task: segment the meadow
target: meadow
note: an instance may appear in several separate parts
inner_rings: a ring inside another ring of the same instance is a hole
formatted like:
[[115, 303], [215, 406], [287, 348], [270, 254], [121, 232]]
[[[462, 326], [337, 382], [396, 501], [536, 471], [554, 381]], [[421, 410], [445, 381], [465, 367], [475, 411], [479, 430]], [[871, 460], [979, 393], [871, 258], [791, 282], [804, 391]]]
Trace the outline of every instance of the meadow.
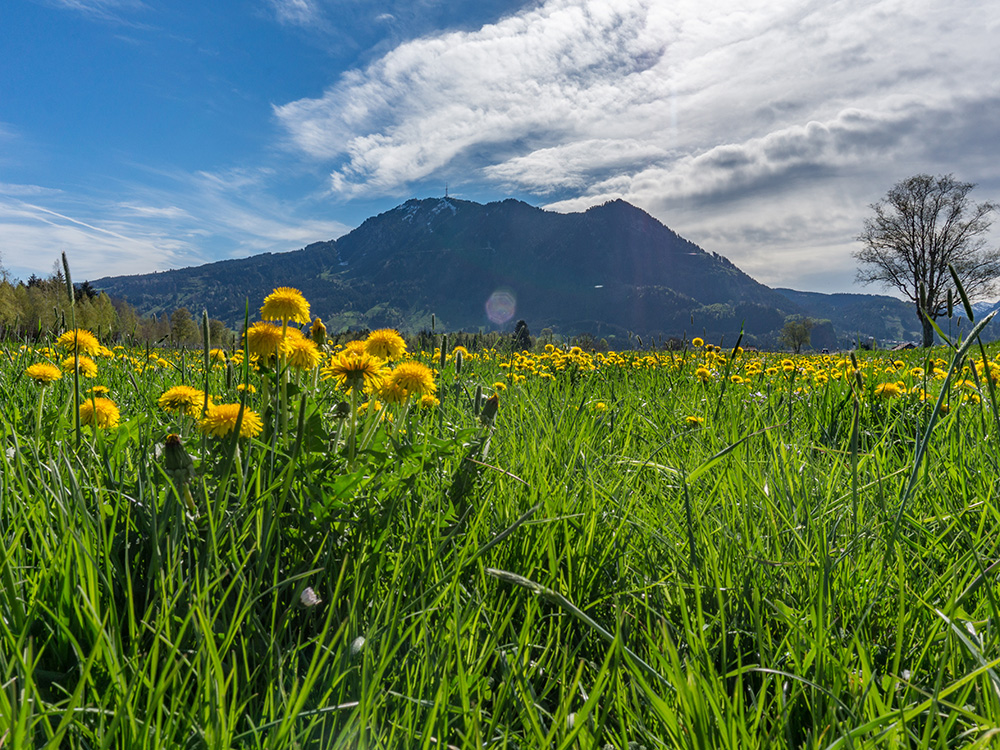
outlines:
[[998, 437], [998, 349], [971, 338], [932, 350], [796, 356], [725, 349], [694, 339], [681, 352], [596, 352], [550, 346], [536, 352], [452, 350], [441, 335], [434, 351], [413, 351], [393, 330], [344, 346], [330, 347], [302, 297], [280, 288], [266, 299], [240, 350], [222, 351], [206, 339], [201, 350], [175, 351], [108, 345], [88, 331], [69, 328], [40, 343], [6, 342], [0, 362], [0, 748], [803, 748], [930, 748], [990, 746], [1000, 731]]

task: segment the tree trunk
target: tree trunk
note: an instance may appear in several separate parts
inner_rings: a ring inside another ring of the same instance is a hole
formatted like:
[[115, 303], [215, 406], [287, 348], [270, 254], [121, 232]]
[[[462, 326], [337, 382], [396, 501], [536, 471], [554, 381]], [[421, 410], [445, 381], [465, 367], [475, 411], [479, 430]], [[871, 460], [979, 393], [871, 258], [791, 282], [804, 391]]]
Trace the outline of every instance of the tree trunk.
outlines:
[[930, 319], [921, 312], [920, 317], [922, 325], [923, 342], [922, 343], [923, 347], [928, 348], [933, 345], [935, 332], [930, 320]]

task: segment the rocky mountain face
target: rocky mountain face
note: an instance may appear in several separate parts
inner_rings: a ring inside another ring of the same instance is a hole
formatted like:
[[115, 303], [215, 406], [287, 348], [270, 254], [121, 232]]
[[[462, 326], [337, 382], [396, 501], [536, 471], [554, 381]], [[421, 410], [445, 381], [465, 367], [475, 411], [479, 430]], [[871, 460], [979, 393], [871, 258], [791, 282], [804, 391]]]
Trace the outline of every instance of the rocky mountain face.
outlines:
[[[97, 279], [92, 286], [127, 300], [142, 313], [167, 313], [183, 305], [196, 312], [206, 306], [210, 315], [240, 328], [249, 298], [252, 321], [262, 298], [276, 286], [299, 287], [331, 329], [391, 326], [410, 331], [428, 327], [433, 312], [440, 330], [511, 330], [517, 319], [525, 319], [534, 333], [546, 328], [567, 335], [587, 332], [599, 337], [700, 335], [733, 341], [742, 327], [752, 339], [776, 335], [788, 314], [833, 318], [838, 305], [820, 304], [825, 296], [768, 289], [724, 258], [687, 241], [641, 209], [619, 200], [573, 214], [552, 213], [512, 199], [486, 204], [442, 198], [410, 201], [370, 219], [337, 241], [318, 242], [296, 252], [262, 255], [153, 274]], [[840, 334], [850, 333], [837, 319], [832, 322]]]

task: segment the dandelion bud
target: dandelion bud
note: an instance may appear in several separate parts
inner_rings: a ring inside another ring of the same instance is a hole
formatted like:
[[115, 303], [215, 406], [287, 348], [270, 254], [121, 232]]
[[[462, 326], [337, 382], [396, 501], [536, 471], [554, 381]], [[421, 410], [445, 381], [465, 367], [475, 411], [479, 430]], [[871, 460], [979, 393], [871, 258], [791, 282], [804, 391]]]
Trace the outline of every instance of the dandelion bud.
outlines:
[[435, 331], [435, 325], [436, 321], [434, 312], [431, 315], [431, 323], [432, 335]]
[[483, 397], [483, 390], [481, 385], [477, 385], [476, 388], [474, 398], [474, 408], [477, 410], [481, 409], [482, 405]]
[[492, 424], [498, 411], [499, 397], [495, 392], [489, 399], [487, 399], [484, 405], [479, 418], [481, 423], [484, 425]]
[[320, 318], [316, 317], [314, 320], [310, 329], [310, 336], [315, 344], [319, 347], [322, 348], [325, 343], [326, 337], [326, 330], [325, 326]]
[[193, 461], [186, 451], [181, 442], [179, 435], [171, 433], [166, 436], [164, 447], [164, 468], [167, 474], [176, 481], [184, 482], [188, 481], [193, 470]]
[[462, 351], [455, 351], [455, 358], [456, 376], [460, 375], [463, 367], [464, 357]]
[[442, 336], [442, 340], [440, 354], [440, 369], [443, 371], [446, 365], [447, 340], [447, 336], [446, 334]]
[[947, 291], [947, 314], [948, 318], [953, 318], [953, 291], [949, 288]]

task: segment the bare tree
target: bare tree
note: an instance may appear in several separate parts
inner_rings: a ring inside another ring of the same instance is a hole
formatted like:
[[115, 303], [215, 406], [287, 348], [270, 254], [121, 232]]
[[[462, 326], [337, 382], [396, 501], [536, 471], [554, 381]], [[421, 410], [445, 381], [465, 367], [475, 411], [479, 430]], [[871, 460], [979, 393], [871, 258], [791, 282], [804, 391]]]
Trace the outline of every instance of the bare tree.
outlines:
[[985, 235], [992, 224], [990, 216], [999, 207], [991, 202], [972, 203], [968, 196], [975, 184], [955, 180], [952, 175], [934, 177], [923, 174], [905, 179], [891, 188], [885, 197], [871, 206], [876, 215], [865, 221], [864, 230], [858, 238], [864, 246], [853, 254], [859, 264], [857, 278], [862, 284], [876, 283], [898, 290], [915, 304], [922, 327], [924, 347], [932, 346], [935, 332], [931, 323], [946, 312], [948, 290], [953, 284], [948, 267], [953, 266], [969, 297], [981, 296], [991, 292], [1000, 273], [1000, 250], [987, 248]]

